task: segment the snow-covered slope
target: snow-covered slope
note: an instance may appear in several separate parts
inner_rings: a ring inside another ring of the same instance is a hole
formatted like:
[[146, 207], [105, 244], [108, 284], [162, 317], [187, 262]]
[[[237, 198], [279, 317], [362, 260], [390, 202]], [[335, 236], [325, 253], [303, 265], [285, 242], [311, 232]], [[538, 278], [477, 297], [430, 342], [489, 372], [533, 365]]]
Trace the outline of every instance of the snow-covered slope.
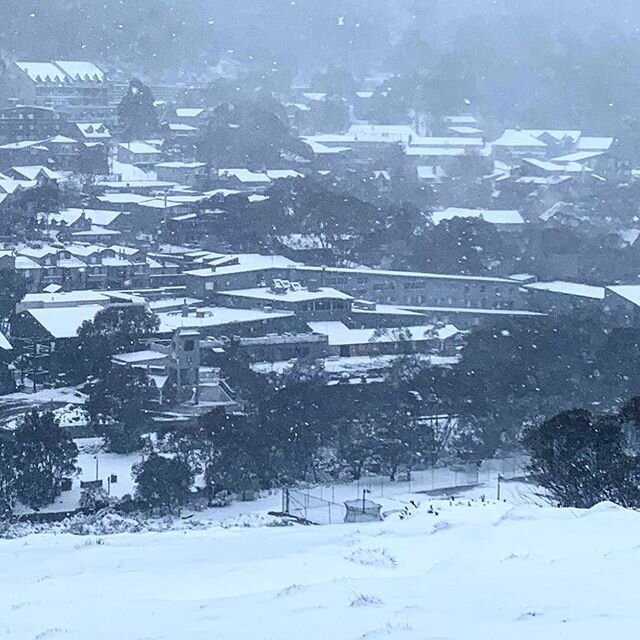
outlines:
[[640, 569], [640, 514], [604, 504], [587, 511], [464, 501], [457, 504], [433, 503], [439, 514], [429, 513], [428, 502], [403, 521], [397, 517], [376, 524], [315, 527], [212, 528], [200, 530], [111, 535], [101, 538], [64, 535], [40, 535], [0, 542], [0, 638], [56, 640], [202, 640], [303, 640], [392, 638], [401, 640], [470, 639], [507, 640], [637, 638], [640, 627], [637, 586]]

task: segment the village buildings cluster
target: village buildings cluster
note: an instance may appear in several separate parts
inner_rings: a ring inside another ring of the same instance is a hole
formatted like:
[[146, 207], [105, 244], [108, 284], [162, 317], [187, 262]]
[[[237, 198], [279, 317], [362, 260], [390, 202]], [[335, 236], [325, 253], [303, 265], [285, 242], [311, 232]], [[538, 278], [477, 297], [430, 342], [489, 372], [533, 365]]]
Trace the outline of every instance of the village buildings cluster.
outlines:
[[233, 405], [232, 390], [224, 388], [221, 355], [231, 349], [249, 359], [256, 373], [282, 372], [300, 362], [317, 361], [335, 379], [361, 379], [388, 367], [393, 358], [411, 351], [432, 359], [432, 363], [455, 365], [466, 334], [478, 326], [500, 326], [506, 322], [527, 322], [584, 306], [602, 312], [614, 326], [635, 325], [640, 318], [640, 284], [635, 282], [594, 285], [580, 281], [571, 263], [550, 255], [555, 268], [529, 274], [468, 275], [391, 270], [362, 265], [329, 266], [322, 261], [323, 240], [314, 233], [283, 237], [281, 255], [234, 252], [211, 241], [228, 198], [242, 198], [247, 208], [247, 225], [276, 182], [367, 170], [376, 189], [385, 194], [399, 182], [407, 189], [445, 189], [467, 178], [497, 194], [508, 189], [515, 199], [513, 207], [451, 206], [430, 212], [433, 226], [455, 219], [482, 219], [515, 244], [523, 228], [549, 229], [570, 212], [570, 200], [604, 182], [636, 179], [628, 163], [616, 157], [614, 139], [576, 130], [508, 129], [495, 136], [486, 135], [480, 116], [450, 115], [429, 132], [420, 124], [375, 124], [362, 119], [372, 92], [358, 91], [351, 106], [352, 123], [345, 132], [318, 131], [313, 113], [329, 96], [310, 91], [292, 94], [285, 104], [291, 127], [310, 153], [310, 159], [293, 158], [283, 166], [215, 166], [197, 159], [194, 144], [212, 109], [158, 101], [163, 137], [128, 141], [119, 134], [115, 114], [123, 88], [92, 62], [15, 62], [4, 78], [0, 93], [6, 104], [0, 111], [0, 217], [19, 197], [43, 186], [80, 189], [83, 204], [34, 211], [41, 240], [21, 243], [3, 237], [0, 268], [23, 274], [28, 292], [0, 336], [0, 349], [9, 360], [13, 352], [22, 354], [15, 377], [30, 376], [37, 385], [53, 385], [46, 358], [67, 341], [74, 341], [83, 322], [93, 319], [100, 310], [114, 306], [140, 305], [158, 315], [159, 328], [147, 351], [118, 355], [117, 364], [145, 368], [161, 394], [167, 379], [178, 376], [185, 400]]

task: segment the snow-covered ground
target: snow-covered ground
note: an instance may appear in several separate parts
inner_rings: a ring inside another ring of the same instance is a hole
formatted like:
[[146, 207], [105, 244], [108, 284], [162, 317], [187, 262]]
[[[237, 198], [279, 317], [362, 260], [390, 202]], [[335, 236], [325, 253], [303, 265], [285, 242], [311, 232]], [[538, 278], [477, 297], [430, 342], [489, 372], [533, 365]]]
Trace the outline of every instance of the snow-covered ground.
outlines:
[[604, 503], [588, 511], [464, 499], [435, 502], [428, 499], [408, 517], [393, 516], [381, 523], [316, 527], [212, 528], [104, 536], [40, 535], [0, 542], [0, 639], [131, 640], [287, 640], [362, 639], [435, 640], [450, 639], [533, 640], [562, 638], [566, 640], [637, 639], [640, 622], [636, 585], [640, 563], [640, 514]]

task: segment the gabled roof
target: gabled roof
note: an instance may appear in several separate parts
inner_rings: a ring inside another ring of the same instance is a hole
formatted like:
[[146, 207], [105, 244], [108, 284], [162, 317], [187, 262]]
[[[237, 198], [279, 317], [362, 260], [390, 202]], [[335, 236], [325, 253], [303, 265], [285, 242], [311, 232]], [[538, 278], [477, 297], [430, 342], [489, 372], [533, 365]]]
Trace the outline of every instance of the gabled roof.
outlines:
[[107, 226], [115, 221], [122, 214], [118, 211], [74, 208], [69, 208], [57, 213], [51, 214], [52, 218], [62, 220], [68, 225], [72, 224], [84, 215], [92, 224], [100, 226]]
[[619, 285], [615, 286], [610, 286], [606, 289], [630, 302], [635, 306], [640, 306], [640, 285]]
[[31, 165], [29, 166], [15, 166], [11, 168], [11, 171], [27, 180], [32, 181], [37, 179], [42, 173], [51, 180], [58, 180], [63, 177], [61, 173], [52, 170], [47, 167], [40, 165]]
[[77, 336], [78, 330], [84, 322], [93, 320], [97, 313], [105, 308], [99, 305], [80, 305], [78, 306], [41, 308], [29, 309], [25, 312], [30, 315], [54, 338], [59, 339], [72, 338]]
[[575, 143], [581, 136], [581, 130], [568, 130], [542, 129], [527, 129], [523, 131], [537, 138], [541, 138], [546, 135], [552, 138], [558, 142], [568, 139]]
[[508, 148], [513, 147], [517, 148], [522, 147], [541, 148], [545, 148], [547, 145], [536, 137], [529, 131], [525, 131], [514, 129], [507, 129], [499, 138], [492, 143], [493, 146], [504, 147]]
[[75, 125], [85, 139], [96, 140], [107, 140], [111, 138], [111, 134], [108, 128], [104, 124], [95, 122], [84, 122], [82, 123], [75, 123]]

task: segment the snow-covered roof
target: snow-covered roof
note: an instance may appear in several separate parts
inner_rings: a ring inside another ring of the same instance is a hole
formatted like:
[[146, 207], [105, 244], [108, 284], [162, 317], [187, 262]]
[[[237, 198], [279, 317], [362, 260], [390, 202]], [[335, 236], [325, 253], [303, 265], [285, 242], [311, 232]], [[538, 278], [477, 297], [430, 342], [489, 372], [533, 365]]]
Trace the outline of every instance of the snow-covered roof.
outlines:
[[327, 94], [323, 92], [306, 92], [302, 95], [309, 100], [314, 101], [322, 101], [326, 98]]
[[511, 148], [509, 147], [518, 148], [524, 147], [539, 148], [545, 148], [547, 145], [536, 137], [531, 133], [532, 132], [514, 129], [507, 129], [499, 138], [492, 143], [493, 146]]
[[55, 248], [49, 245], [43, 245], [45, 246], [29, 247], [21, 247], [17, 249], [16, 253], [19, 255], [25, 255], [32, 258], [41, 258], [47, 255], [55, 254], [61, 249]]
[[112, 229], [97, 225], [92, 225], [89, 229], [80, 231], [72, 232], [71, 236], [76, 239], [81, 239], [85, 237], [104, 236], [117, 236], [122, 235], [120, 231]]
[[166, 311], [173, 309], [180, 309], [184, 306], [192, 306], [201, 304], [202, 300], [196, 298], [186, 297], [181, 297], [165, 298], [157, 300], [150, 300], [148, 303], [149, 309], [155, 312]]
[[250, 203], [254, 203], [263, 202], [270, 199], [269, 196], [262, 194], [252, 194], [248, 196], [248, 200]]
[[65, 177], [61, 172], [51, 170], [47, 166], [37, 165], [31, 165], [29, 166], [17, 166], [11, 167], [11, 171], [22, 176], [27, 180], [32, 181], [37, 179], [42, 174], [51, 180], [59, 180]]
[[[213, 275], [237, 273], [256, 271], [266, 269], [286, 268], [299, 265], [297, 263], [280, 255], [242, 254], [235, 256], [226, 256], [220, 254], [219, 257], [222, 261], [229, 259], [231, 264], [216, 264], [214, 269], [209, 267], [185, 272], [186, 274], [201, 277], [207, 277]], [[203, 263], [210, 264], [216, 259], [211, 258], [211, 260], [203, 259]], [[235, 257], [237, 259], [233, 261], [230, 260]]]
[[51, 336], [57, 339], [73, 338], [77, 336], [78, 330], [85, 321], [92, 321], [98, 312], [105, 308], [100, 305], [82, 305], [78, 306], [27, 309], [27, 313], [33, 317]]
[[180, 202], [173, 202], [170, 198], [159, 197], [158, 198], [146, 199], [137, 203], [138, 206], [146, 208], [159, 209], [170, 209], [182, 206], [184, 204]]
[[9, 341], [6, 337], [1, 331], [0, 334], [0, 350], [6, 350], [4, 351], [13, 350], [13, 347]]
[[577, 143], [577, 151], [608, 151], [614, 143], [614, 137], [604, 137], [582, 136]]
[[640, 285], [618, 285], [606, 287], [608, 290], [630, 302], [634, 305], [640, 307]]
[[227, 325], [267, 320], [291, 318], [295, 315], [293, 311], [265, 311], [261, 309], [242, 309], [217, 306], [200, 308], [197, 312], [191, 312], [186, 316], [180, 311], [161, 313], [157, 314], [160, 321], [159, 333], [169, 333], [181, 328], [187, 328], [205, 330]]
[[196, 118], [201, 115], [205, 110], [201, 108], [176, 108], [176, 116], [182, 118]]
[[27, 188], [31, 186], [36, 186], [36, 183], [33, 181], [24, 181], [16, 180], [9, 178], [0, 179], [0, 192], [7, 194], [12, 194], [19, 190]]
[[45, 140], [24, 140], [22, 141], [13, 142], [1, 145], [0, 144], [0, 149], [7, 150], [18, 150], [26, 148], [35, 147], [44, 144]]
[[477, 124], [477, 120], [474, 116], [470, 115], [450, 115], [444, 117], [444, 121], [448, 124], [453, 125], [468, 125], [472, 126]]
[[183, 169], [197, 169], [206, 167], [208, 165], [204, 162], [190, 162], [170, 161], [162, 162], [155, 165], [156, 168]]
[[550, 282], [540, 282], [524, 285], [526, 289], [542, 291], [593, 299], [603, 300], [605, 296], [605, 287], [595, 286], [564, 281], [552, 281]]
[[118, 147], [136, 155], [155, 155], [159, 154], [159, 149], [146, 142], [140, 141], [132, 141], [134, 142], [120, 143]]
[[554, 139], [555, 141], [560, 142], [567, 139], [574, 143], [581, 137], [581, 131], [579, 130], [534, 129], [525, 129], [524, 132], [528, 133], [537, 138], [541, 138], [544, 136], [548, 136]]
[[588, 160], [601, 156], [605, 153], [602, 151], [578, 151], [572, 153], [566, 154], [552, 159], [552, 162], [557, 164], [576, 163], [582, 162]]
[[392, 343], [401, 341], [400, 332], [407, 333], [412, 341], [417, 342], [438, 339], [447, 339], [459, 333], [458, 329], [453, 325], [437, 328], [433, 325], [423, 325], [406, 327], [397, 330], [391, 329], [381, 331], [376, 329], [351, 329], [341, 322], [337, 321], [307, 322], [310, 329], [316, 333], [327, 335], [330, 346], [357, 345], [372, 343]]
[[260, 172], [254, 172], [245, 168], [233, 168], [229, 169], [220, 169], [218, 173], [219, 177], [232, 177], [243, 183], [256, 183], [267, 184], [271, 182], [271, 180], [266, 173]]
[[640, 229], [634, 228], [624, 229], [619, 232], [618, 235], [624, 243], [629, 245], [633, 245], [637, 240], [640, 235]]
[[105, 304], [109, 302], [109, 297], [102, 293], [90, 290], [77, 290], [73, 291], [52, 293], [27, 293], [19, 304], [23, 307], [30, 307], [51, 308], [56, 306], [61, 307], [66, 307], [87, 305], [96, 306], [100, 304]]
[[[143, 189], [147, 191], [173, 189], [178, 185], [174, 182], [168, 181], [161, 181], [150, 178], [142, 179], [129, 179], [117, 181], [104, 181], [97, 183], [97, 187], [103, 187], [111, 192], [116, 191], [125, 191], [132, 189]], [[151, 195], [146, 195], [145, 198], [150, 199]]]
[[66, 75], [74, 80], [81, 81], [104, 82], [106, 78], [104, 73], [98, 66], [91, 62], [85, 61], [55, 61], [55, 65], [61, 69]]
[[168, 358], [168, 354], [153, 350], [144, 350], [140, 351], [118, 354], [113, 356], [111, 359], [119, 363], [128, 364], [136, 364], [153, 361], [164, 360]]
[[436, 225], [440, 223], [444, 220], [450, 220], [454, 218], [473, 218], [483, 220], [489, 223], [499, 225], [504, 224], [508, 225], [515, 224], [523, 224], [524, 220], [521, 215], [517, 210], [494, 210], [472, 209], [451, 207], [442, 211], [434, 212], [432, 216], [433, 221]]
[[45, 141], [45, 144], [74, 144], [78, 141], [74, 139], [67, 136], [58, 135], [53, 137], [49, 138]]
[[64, 220], [67, 225], [70, 225], [83, 215], [94, 225], [105, 227], [113, 223], [116, 219], [122, 215], [120, 211], [106, 210], [91, 209], [69, 208], [50, 215], [54, 219]]
[[136, 204], [150, 200], [149, 196], [133, 193], [110, 193], [98, 197], [98, 200], [105, 203], [114, 204]]
[[199, 130], [195, 127], [184, 123], [169, 123], [167, 126], [170, 131], [183, 132], [195, 132]]
[[402, 305], [402, 308], [419, 313], [449, 313], [476, 316], [502, 316], [507, 317], [511, 316], [516, 317], [545, 317], [547, 314], [526, 310], [500, 309], [468, 307], [443, 307]]
[[307, 144], [316, 155], [338, 155], [346, 153], [352, 150], [350, 147], [341, 146], [337, 147], [332, 147], [317, 141], [306, 137], [303, 141]]
[[41, 269], [41, 266], [36, 262], [30, 258], [26, 256], [17, 255], [15, 259], [15, 266], [16, 270], [26, 270], [24, 271]]
[[32, 81], [39, 82], [64, 82], [67, 78], [67, 73], [62, 69], [51, 62], [25, 62], [21, 61], [15, 63]]
[[541, 160], [534, 158], [524, 158], [523, 162], [549, 173], [582, 173], [591, 171], [591, 169], [577, 162], [567, 162], [563, 164], [557, 164], [551, 161]]
[[312, 300], [325, 299], [352, 300], [352, 296], [332, 288], [326, 287], [321, 287], [314, 291], [310, 291], [304, 287], [297, 290], [290, 288], [282, 292], [276, 292], [268, 287], [258, 287], [249, 289], [220, 291], [219, 295], [247, 298], [260, 300], [296, 302], [303, 302]]
[[460, 135], [473, 136], [482, 135], [483, 131], [475, 127], [469, 126], [452, 126], [447, 129], [452, 132]]
[[498, 277], [458, 275], [433, 273], [402, 271], [394, 270], [374, 269], [366, 267], [357, 267], [353, 268], [343, 267], [331, 267], [304, 265], [298, 265], [295, 270], [319, 273], [354, 274], [360, 274], [374, 276], [388, 276], [418, 278], [452, 280], [474, 282], [482, 282], [500, 284], [515, 284], [510, 279]]
[[75, 123], [75, 125], [85, 139], [96, 140], [107, 140], [111, 138], [111, 134], [108, 128], [104, 124], [95, 122], [83, 122], [81, 123]]

